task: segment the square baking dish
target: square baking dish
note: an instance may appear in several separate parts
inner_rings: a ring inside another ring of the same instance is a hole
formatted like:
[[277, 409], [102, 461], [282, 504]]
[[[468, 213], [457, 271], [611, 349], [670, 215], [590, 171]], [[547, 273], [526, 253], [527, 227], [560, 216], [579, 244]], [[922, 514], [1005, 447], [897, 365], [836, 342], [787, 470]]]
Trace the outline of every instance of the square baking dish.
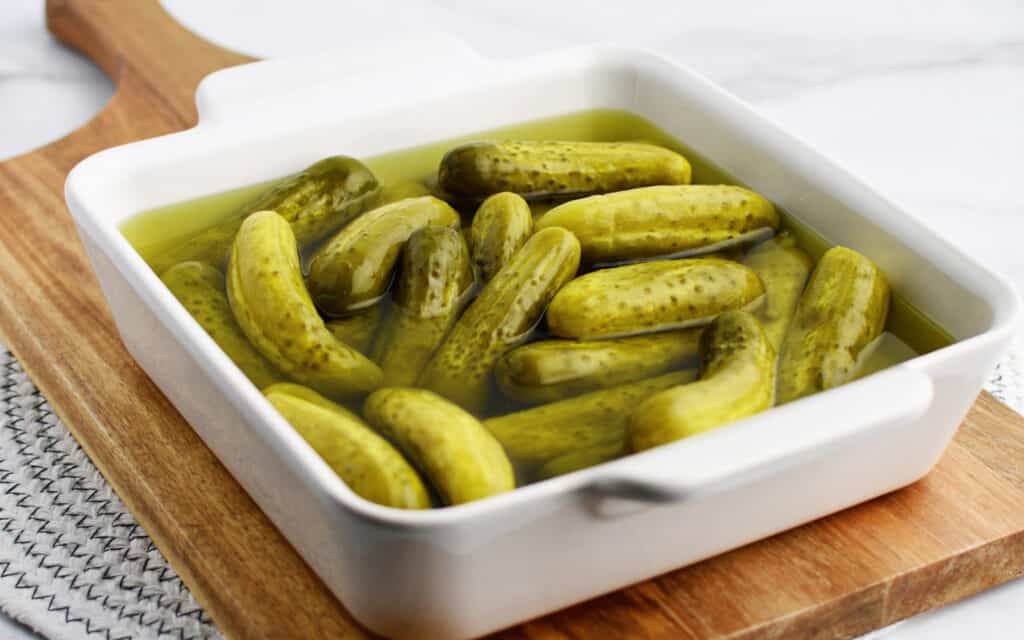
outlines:
[[[143, 368], [355, 617], [373, 631], [396, 638], [449, 638], [481, 635], [705, 558], [913, 483], [937, 462], [1016, 327], [1021, 306], [1014, 289], [841, 169], [698, 75], [647, 52], [586, 47], [515, 61], [485, 60], [450, 38], [431, 36], [374, 50], [342, 51], [304, 60], [260, 62], [212, 74], [197, 89], [200, 123], [191, 130], [104, 151], [81, 162], [68, 177], [65, 195], [124, 342]], [[365, 157], [508, 124], [592, 108], [622, 109], [641, 115], [773, 201], [830, 242], [849, 246], [871, 257], [887, 273], [895, 291], [954, 335], [954, 344], [859, 380], [692, 438], [470, 504], [424, 512], [407, 512], [372, 504], [353, 494], [277, 413], [167, 290], [120, 233], [117, 225], [141, 211], [275, 178], [334, 153]]]

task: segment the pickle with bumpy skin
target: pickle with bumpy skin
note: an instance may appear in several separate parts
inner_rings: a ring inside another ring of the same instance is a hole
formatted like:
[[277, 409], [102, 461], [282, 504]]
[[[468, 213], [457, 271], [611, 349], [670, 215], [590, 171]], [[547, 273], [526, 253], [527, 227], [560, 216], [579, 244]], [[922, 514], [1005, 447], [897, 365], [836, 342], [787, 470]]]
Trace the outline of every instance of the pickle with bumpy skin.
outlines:
[[700, 328], [642, 336], [598, 341], [546, 340], [518, 347], [505, 354], [495, 365], [495, 376], [498, 386], [506, 396], [525, 403], [540, 403], [557, 401], [583, 393], [624, 384], [652, 377], [696, 360]]
[[694, 381], [696, 370], [683, 370], [628, 384], [597, 391], [560, 401], [485, 420], [483, 424], [500, 442], [513, 462], [529, 478], [539, 466], [567, 455], [592, 450], [596, 448], [626, 450], [626, 427], [630, 414], [639, 403], [657, 392]]
[[593, 339], [617, 337], [704, 325], [726, 310], [754, 308], [762, 302], [764, 291], [762, 283], [751, 269], [739, 263], [717, 258], [698, 258], [641, 263], [594, 271], [571, 282], [558, 292], [547, 311], [547, 325], [553, 334], [564, 338]]
[[253, 201], [245, 205], [235, 216], [202, 232], [154, 258], [152, 266], [158, 272], [185, 260], [198, 260], [220, 268], [226, 260], [233, 239], [246, 215], [257, 211], [274, 210], [290, 224], [297, 241], [301, 246], [314, 243], [358, 216], [373, 202], [378, 190], [377, 180], [369, 169], [359, 161], [345, 156], [333, 156], [322, 160], [270, 188]]
[[512, 467], [500, 444], [472, 415], [436, 394], [422, 389], [386, 388], [375, 392], [366, 399], [363, 411], [368, 421], [409, 456], [428, 478], [447, 504], [457, 505], [515, 489], [515, 479]]
[[629, 419], [629, 439], [632, 451], [640, 451], [700, 433], [755, 414], [771, 407], [774, 399], [775, 353], [761, 324], [752, 314], [742, 311], [729, 311], [718, 316], [704, 332], [701, 339], [701, 362], [700, 379], [695, 383], [679, 386], [654, 394], [639, 405]]
[[856, 373], [856, 364], [861, 351], [884, 331], [890, 303], [890, 290], [886, 277], [874, 263], [864, 256], [848, 248], [834, 247], [826, 252], [819, 261], [800, 299], [794, 316], [786, 335], [779, 366], [779, 402], [783, 403], [840, 385], [852, 379]]
[[287, 376], [329, 396], [344, 396], [368, 392], [380, 386], [383, 374], [377, 366], [357, 351], [334, 337], [318, 314], [303, 284], [295, 238], [288, 223], [279, 215], [271, 211], [253, 213], [244, 221], [233, 243], [227, 278], [228, 299], [233, 313], [242, 330], [256, 349]]
[[440, 225], [458, 228], [460, 224], [459, 214], [447, 203], [431, 196], [404, 199], [369, 211], [344, 228], [317, 250], [310, 263], [307, 285], [317, 308], [330, 315], [339, 316], [374, 303], [383, 296], [391, 281], [393, 269], [398, 259], [402, 247], [413, 232], [428, 225]]
[[381, 305], [375, 305], [350, 316], [326, 321], [326, 327], [337, 339], [363, 354], [368, 354], [372, 346], [381, 315]]
[[533, 221], [530, 207], [521, 196], [510, 192], [503, 192], [488, 197], [477, 210], [473, 218], [470, 233], [470, 244], [474, 264], [483, 281], [489, 281], [526, 241], [533, 231]]
[[768, 237], [779, 224], [779, 217], [772, 204], [762, 196], [742, 187], [726, 185], [679, 185], [645, 187], [570, 201], [548, 211], [536, 223], [537, 229], [558, 225], [571, 231], [580, 239], [584, 262], [593, 264], [635, 261], [657, 257], [682, 257], [686, 254], [708, 252], [760, 237]]
[[622, 457], [628, 453], [624, 437], [620, 440], [613, 441], [588, 448], [569, 452], [548, 461], [539, 467], [535, 474], [537, 480], [548, 479], [607, 462]]
[[420, 197], [431, 195], [431, 193], [427, 186], [420, 182], [409, 180], [405, 180], [388, 184], [381, 187], [379, 194], [375, 201], [375, 207], [379, 207], [409, 198]]
[[375, 343], [372, 358], [383, 369], [385, 386], [413, 386], [419, 374], [451, 328], [474, 280], [468, 249], [461, 232], [448, 227], [429, 226], [412, 233], [403, 251], [400, 270], [394, 293], [395, 308]]
[[579, 262], [579, 245], [572, 234], [562, 229], [552, 228], [532, 236], [527, 242], [484, 288], [460, 318], [421, 374], [419, 383], [475, 413], [480, 413], [487, 404], [492, 366], [505, 352], [523, 340], [536, 324], [548, 303], [560, 288], [575, 275]]
[[429, 494], [418, 474], [395, 447], [368, 427], [359, 417], [308, 388], [288, 383], [280, 383], [266, 388], [263, 393], [275, 408], [331, 468], [355, 493], [368, 500], [386, 506], [405, 509], [426, 509], [431, 507]]
[[281, 375], [252, 345], [239, 327], [231, 310], [225, 291], [225, 280], [223, 274], [213, 266], [197, 261], [189, 261], [178, 264], [164, 272], [161, 278], [168, 288], [209, 335], [256, 386], [262, 388], [281, 380]]
[[762, 323], [770, 341], [777, 354], [781, 353], [782, 343], [813, 265], [813, 261], [808, 254], [798, 247], [795, 238], [787, 232], [753, 248], [742, 262], [757, 274], [765, 289], [765, 300], [757, 314]]
[[681, 155], [664, 147], [634, 142], [483, 141], [464, 144], [449, 151], [442, 159], [438, 175], [439, 185], [448, 193], [471, 198], [481, 198], [504, 191], [511, 191], [528, 198], [551, 196], [571, 196], [610, 192], [648, 185], [669, 184], [689, 184], [691, 177], [691, 164]]

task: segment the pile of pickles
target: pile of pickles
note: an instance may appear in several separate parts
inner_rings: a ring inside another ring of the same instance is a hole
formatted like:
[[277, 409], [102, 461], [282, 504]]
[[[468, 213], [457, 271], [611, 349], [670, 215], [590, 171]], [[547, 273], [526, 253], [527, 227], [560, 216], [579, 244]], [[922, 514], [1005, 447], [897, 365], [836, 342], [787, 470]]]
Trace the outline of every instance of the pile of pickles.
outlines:
[[413, 509], [462, 504], [704, 432], [853, 379], [860, 359], [883, 332], [891, 296], [885, 276], [868, 258], [847, 248], [830, 248], [816, 264], [785, 230], [771, 201], [739, 186], [691, 184], [690, 162], [672, 150], [642, 142], [481, 141], [460, 145], [446, 153], [431, 183], [405, 182], [382, 186], [362, 162], [342, 156], [326, 158], [269, 189], [230, 218], [157, 255], [150, 263], [187, 310], [283, 416], [355, 493], [384, 506]]

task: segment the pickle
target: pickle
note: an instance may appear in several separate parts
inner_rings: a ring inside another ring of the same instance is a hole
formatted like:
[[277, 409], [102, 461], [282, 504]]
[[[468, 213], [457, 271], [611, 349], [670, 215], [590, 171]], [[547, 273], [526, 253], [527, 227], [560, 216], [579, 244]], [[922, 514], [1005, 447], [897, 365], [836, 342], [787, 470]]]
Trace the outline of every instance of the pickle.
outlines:
[[363, 411], [368, 421], [403, 450], [424, 473], [447, 504], [457, 505], [512, 490], [515, 486], [515, 477], [510, 463], [500, 444], [472, 415], [430, 391], [419, 389], [385, 388], [372, 393], [365, 402]]
[[679, 186], [652, 186], [571, 201], [551, 209], [536, 222], [537, 229], [558, 226], [572, 231], [580, 240], [584, 262], [593, 264], [633, 261], [654, 257], [681, 257], [685, 255], [712, 251], [741, 242], [769, 236], [779, 224], [779, 217], [772, 204], [760, 195], [738, 186], [720, 185], [683, 185]]
[[590, 339], [617, 337], [704, 325], [726, 310], [755, 308], [762, 302], [764, 291], [762, 283], [751, 269], [738, 263], [717, 258], [698, 258], [640, 263], [595, 271], [578, 278], [562, 288], [552, 301], [547, 313], [548, 327], [553, 334], [567, 338]]
[[187, 241], [155, 257], [151, 266], [159, 273], [173, 265], [188, 260], [198, 260], [220, 268], [224, 265], [233, 239], [246, 215], [257, 211], [274, 210], [290, 224], [297, 241], [301, 246], [314, 243], [361, 214], [372, 202], [378, 192], [378, 184], [372, 172], [359, 161], [343, 156], [333, 156], [322, 160], [277, 184], [246, 205], [231, 218], [198, 234]]
[[688, 385], [677, 386], [655, 394], [641, 403], [629, 419], [629, 438], [632, 451], [640, 451], [700, 433], [749, 416], [771, 407], [774, 399], [775, 373], [775, 353], [761, 324], [752, 314], [742, 311], [731, 311], [719, 315], [704, 332], [701, 339], [701, 368], [699, 381]]
[[452, 326], [474, 280], [468, 249], [460, 231], [447, 227], [429, 226], [415, 232], [410, 236], [402, 255], [401, 266], [394, 294], [395, 308], [375, 343], [372, 359], [382, 367], [385, 386], [412, 386], [423, 369]]
[[425, 509], [431, 506], [428, 492], [418, 474], [393, 445], [373, 431], [356, 415], [305, 387], [287, 383], [280, 383], [267, 388], [263, 392], [275, 408], [345, 483], [357, 494], [370, 501], [387, 506], [406, 509]]
[[639, 403], [657, 392], [695, 380], [695, 370], [683, 370], [637, 382], [597, 391], [564, 400], [485, 420], [483, 424], [499, 441], [515, 465], [529, 478], [539, 466], [567, 455], [597, 449], [613, 449], [626, 450], [626, 427], [630, 414]]
[[526, 241], [532, 232], [533, 222], [530, 207], [522, 197], [510, 192], [503, 192], [488, 197], [479, 207], [472, 221], [470, 236], [470, 242], [474, 264], [483, 281], [489, 281]]
[[495, 376], [498, 386], [505, 395], [523, 403], [537, 403], [552, 402], [587, 392], [645, 379], [682, 366], [692, 360], [695, 365], [700, 329], [685, 330], [610, 340], [591, 341], [551, 340], [535, 342], [515, 348], [504, 355], [495, 365]]
[[792, 322], [786, 334], [779, 367], [779, 402], [783, 403], [845, 383], [854, 377], [858, 358], [862, 350], [883, 332], [890, 303], [890, 287], [882, 271], [866, 257], [850, 249], [835, 246], [826, 252], [819, 261], [799, 302]]
[[854, 374], [852, 379], [859, 379], [917, 357], [919, 354], [912, 348], [893, 333], [885, 331], [876, 339], [864, 347], [861, 351], [856, 362]]
[[491, 370], [495, 362], [509, 349], [524, 339], [536, 324], [548, 303], [558, 290], [575, 275], [579, 262], [579, 246], [574, 236], [565, 230], [553, 228], [532, 236], [527, 242], [484, 288], [460, 318], [421, 374], [419, 383], [475, 413], [479, 413], [487, 406]]
[[757, 274], [765, 289], [765, 301], [757, 314], [762, 323], [770, 341], [777, 354], [781, 353], [782, 343], [813, 265], [811, 258], [797, 246], [795, 238], [789, 233], [785, 232], [751, 250], [743, 262]]
[[225, 291], [225, 279], [219, 270], [207, 264], [196, 261], [188, 261], [174, 266], [163, 273], [162, 281], [200, 325], [242, 371], [259, 389], [281, 380], [281, 375], [250, 343], [238, 325], [232, 313]]
[[588, 448], [569, 452], [548, 461], [538, 468], [535, 474], [537, 480], [547, 479], [597, 465], [612, 460], [622, 457], [628, 453], [624, 437], [618, 440]]
[[354, 315], [343, 318], [326, 321], [326, 327], [337, 339], [363, 354], [369, 354], [381, 316], [381, 305], [374, 305]]
[[409, 198], [419, 197], [431, 195], [430, 191], [423, 183], [410, 180], [405, 180], [385, 185], [381, 188], [378, 196], [375, 202], [375, 207], [379, 207]]
[[463, 144], [447, 152], [440, 164], [437, 181], [443, 190], [454, 195], [479, 199], [503, 191], [511, 191], [529, 198], [557, 195], [570, 196], [610, 192], [648, 185], [667, 184], [689, 184], [691, 177], [691, 166], [683, 156], [668, 149], [650, 144], [626, 142], [485, 141]]
[[368, 392], [381, 385], [382, 374], [379, 368], [364, 356], [332, 335], [318, 314], [302, 282], [296, 242], [290, 227], [283, 217], [271, 211], [253, 213], [244, 221], [233, 243], [227, 279], [228, 300], [238, 324], [257, 350], [286, 375], [328, 396], [342, 396]]
[[317, 308], [330, 315], [339, 316], [374, 303], [382, 297], [391, 281], [393, 268], [397, 261], [402, 247], [410, 235], [418, 229], [433, 224], [458, 228], [460, 221], [458, 213], [443, 201], [431, 196], [404, 199], [369, 211], [344, 228], [316, 252], [310, 264], [307, 285]]

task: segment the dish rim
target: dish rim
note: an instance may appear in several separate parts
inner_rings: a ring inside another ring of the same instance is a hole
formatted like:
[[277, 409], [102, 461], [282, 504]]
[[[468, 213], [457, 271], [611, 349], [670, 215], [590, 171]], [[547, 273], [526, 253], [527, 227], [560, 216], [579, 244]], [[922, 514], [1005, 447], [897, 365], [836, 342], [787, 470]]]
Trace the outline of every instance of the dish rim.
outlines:
[[[812, 403], [833, 403], [855, 385], [876, 384], [875, 378], [892, 371], [917, 371], [1007, 338], [1020, 316], [1020, 297], [1007, 279], [982, 265], [863, 183], [860, 179], [727, 92], [682, 65], [641, 49], [585, 46], [512, 61], [488, 61], [480, 69], [516, 69], [526, 74], [579, 72], [583, 65], [605, 65], [605, 72], [625, 68], [634, 72], [656, 68], [662, 81], [666, 73], [694, 83], [768, 135], [791, 154], [816, 161], [824, 171], [901, 215], [888, 226], [916, 233], [957, 260], [947, 271], [971, 274], [971, 279], [987, 281], [987, 290], [976, 294], [992, 308], [991, 324], [985, 330], [871, 376], [732, 423], [723, 428], [530, 485], [471, 503], [421, 511], [408, 511], [372, 503], [354, 493], [272, 407], [266, 399], [186, 311], [123, 236], [118, 227], [125, 218], [110, 220], [100, 213], [102, 198], [96, 194], [104, 175], [138, 154], [151, 155], [171, 144], [206, 145], [206, 153], [218, 150], [214, 133], [218, 131], [228, 140], [241, 135], [246, 123], [289, 110], [297, 102], [331, 89], [330, 82], [305, 85], [278, 99], [265, 101], [247, 117], [233, 122], [221, 118], [201, 119], [196, 128], [103, 151], [80, 162], [67, 177], [65, 195], [77, 225], [101, 250], [178, 343], [215, 383], [223, 396], [240, 413], [255, 436], [276, 447], [278, 460], [291, 468], [303, 485], [338, 506], [377, 524], [399, 529], [452, 530], [549, 500], [588, 491], [602, 478], [615, 478], [614, 473], [661, 459], [709, 448], [734, 433], [772, 431], [764, 423], [779, 423], [799, 414]], [[450, 96], [488, 87], [478, 78], [452, 88]], [[216, 100], [201, 88], [196, 97], [209, 103]], [[824, 446], [850, 434], [839, 433], [815, 446]], [[261, 62], [237, 68], [251, 75]], [[237, 70], [229, 69], [212, 74], [205, 82]], [[341, 114], [338, 123], [356, 116]]]

